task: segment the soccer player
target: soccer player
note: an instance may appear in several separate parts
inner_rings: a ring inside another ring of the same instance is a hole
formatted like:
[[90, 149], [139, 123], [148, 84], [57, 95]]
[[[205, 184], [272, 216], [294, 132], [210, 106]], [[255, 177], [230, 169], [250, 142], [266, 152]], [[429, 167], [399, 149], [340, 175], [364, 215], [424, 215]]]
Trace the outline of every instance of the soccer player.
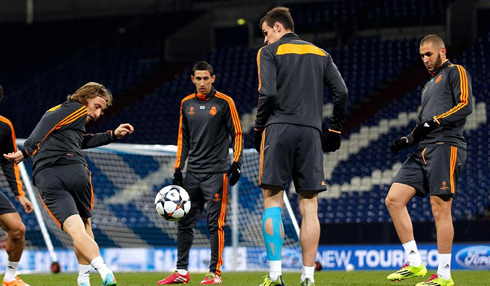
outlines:
[[[236, 184], [240, 176], [243, 144], [241, 124], [234, 102], [232, 98], [214, 89], [213, 84], [216, 78], [212, 66], [204, 61], [199, 61], [193, 67], [193, 73], [191, 79], [197, 91], [185, 97], [181, 102], [178, 141], [177, 158], [174, 168], [173, 184], [183, 186], [187, 191], [191, 199], [191, 210], [178, 224], [177, 246], [178, 250], [177, 270], [166, 278], [158, 282], [157, 285], [170, 284], [185, 284], [191, 279], [188, 270], [189, 253], [194, 237], [194, 228], [199, 219], [205, 204], [207, 204], [207, 222], [210, 235], [211, 253], [209, 272], [200, 284], [221, 284], [221, 267], [223, 263], [222, 255], [224, 247], [224, 232], [228, 187], [228, 182], [232, 186]], [[228, 153], [231, 138], [233, 145], [233, 161], [230, 167]], [[183, 179], [182, 171], [186, 159], [188, 159], [186, 175]]]
[[426, 281], [416, 284], [417, 286], [434, 285], [447, 286], [454, 285], [451, 275], [451, 252], [454, 233], [451, 212], [453, 197], [456, 191], [456, 183], [466, 161], [466, 144], [463, 134], [466, 118], [472, 111], [472, 90], [470, 76], [462, 66], [453, 64], [446, 59], [446, 49], [443, 41], [439, 36], [432, 34], [422, 39], [420, 43], [420, 56], [425, 66], [432, 77], [426, 84], [422, 92], [422, 106], [418, 116], [419, 122], [410, 134], [393, 141], [391, 148], [392, 152], [396, 154], [401, 150], [412, 145], [419, 144], [414, 153], [406, 160], [396, 176], [386, 198], [386, 204], [392, 218], [396, 230], [407, 256], [407, 263], [399, 270], [389, 275], [387, 280], [401, 280], [425, 275], [428, 271], [423, 264], [414, 238], [413, 227], [406, 205], [415, 195], [423, 197], [430, 195], [430, 202], [436, 226], [439, 266], [436, 274]]
[[[303, 266], [300, 285], [314, 285], [314, 268], [320, 233], [320, 226], [317, 214], [318, 206], [318, 193], [326, 190], [323, 169], [323, 150], [329, 152], [339, 149], [347, 102], [347, 88], [332, 58], [328, 53], [312, 44], [302, 40], [294, 32], [294, 23], [288, 8], [278, 7], [269, 11], [260, 21], [260, 25], [266, 46], [259, 50], [257, 57], [259, 80], [259, 98], [254, 130], [254, 139], [255, 147], [260, 154], [260, 175], [259, 182], [264, 195], [263, 233], [270, 269], [269, 275], [266, 276], [262, 286], [277, 285], [284, 285], [281, 266], [281, 249], [284, 237], [281, 213], [283, 205], [283, 193], [291, 175], [299, 198], [299, 210], [302, 217], [300, 243], [302, 250]], [[323, 144], [321, 138], [325, 84], [333, 94], [335, 103], [331, 122]]]
[[72, 238], [74, 245], [74, 250], [78, 260], [80, 271], [77, 285], [86, 286], [90, 285], [89, 272], [91, 266], [98, 271], [103, 281], [104, 286], [117, 285], [115, 277], [102, 258], [91, 228], [91, 220], [94, 198], [91, 175], [84, 157], [82, 149], [95, 147], [108, 144], [134, 131], [133, 127], [127, 123], [119, 125], [115, 130], [94, 134], [87, 133], [85, 129], [86, 123], [97, 120], [105, 109], [112, 104], [113, 98], [111, 92], [102, 85], [94, 82], [89, 82], [78, 89], [74, 94], [67, 97], [67, 101], [48, 110], [44, 115], [24, 144], [24, 149], [3, 156], [12, 162], [18, 163], [30, 156], [33, 160], [33, 180], [39, 191], [44, 205], [57, 225]]
[[[0, 191], [0, 227], [8, 234], [5, 248], [8, 255], [8, 261], [2, 285], [5, 286], [14, 286], [29, 285], [18, 278], [16, 274], [21, 256], [23, 252], [25, 240], [25, 234], [26, 228], [15, 208], [6, 196]], [[15, 197], [21, 205], [26, 213], [30, 213], [34, 210], [31, 202], [26, 198], [22, 188], [22, 184], [20, 177], [19, 169], [17, 165], [1, 157], [0, 162], [4, 174]], [[9, 153], [17, 151], [15, 132], [12, 123], [6, 118], [0, 115], [0, 150], [1, 154]], [[0, 85], [0, 100], [3, 100], [3, 89]]]

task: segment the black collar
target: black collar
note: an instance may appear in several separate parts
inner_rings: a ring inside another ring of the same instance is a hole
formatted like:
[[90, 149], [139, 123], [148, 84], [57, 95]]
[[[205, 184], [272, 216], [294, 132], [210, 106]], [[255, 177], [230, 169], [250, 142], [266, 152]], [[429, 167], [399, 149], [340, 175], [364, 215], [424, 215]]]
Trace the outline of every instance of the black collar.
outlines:
[[430, 73], [432, 76], [433, 77], [437, 75], [438, 73], [447, 67], [452, 64], [449, 60], [447, 60], [435, 71]]

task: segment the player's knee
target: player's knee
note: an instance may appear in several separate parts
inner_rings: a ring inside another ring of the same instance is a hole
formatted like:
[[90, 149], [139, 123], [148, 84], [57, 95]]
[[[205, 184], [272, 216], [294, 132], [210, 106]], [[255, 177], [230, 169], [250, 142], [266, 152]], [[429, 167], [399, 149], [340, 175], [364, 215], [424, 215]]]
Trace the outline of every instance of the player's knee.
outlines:
[[394, 200], [391, 197], [387, 196], [385, 200], [385, 204], [388, 209], [392, 209], [393, 208], [395, 203], [394, 204]]
[[10, 230], [8, 232], [9, 237], [14, 240], [20, 240], [18, 241], [24, 240], [26, 229], [25, 225], [21, 222], [20, 223]]
[[431, 207], [434, 219], [437, 221], [443, 219], [449, 218], [451, 215], [451, 210], [450, 206], [449, 208], [443, 205], [436, 203], [432, 203], [431, 201]]
[[436, 207], [433, 206], [432, 209], [433, 216], [435, 220], [436, 221], [437, 221], [443, 217], [443, 213], [440, 208]]

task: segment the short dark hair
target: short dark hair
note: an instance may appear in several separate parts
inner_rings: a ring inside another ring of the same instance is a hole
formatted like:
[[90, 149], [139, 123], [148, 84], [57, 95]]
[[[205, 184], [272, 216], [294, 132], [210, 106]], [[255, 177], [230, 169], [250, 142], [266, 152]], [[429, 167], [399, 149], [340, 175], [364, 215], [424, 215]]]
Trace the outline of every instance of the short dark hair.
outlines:
[[274, 23], [277, 22], [281, 23], [284, 27], [285, 29], [290, 30], [294, 32], [294, 22], [290, 12], [290, 9], [286, 7], [276, 7], [271, 10], [261, 19], [259, 25], [261, 30], [264, 22], [266, 22], [269, 27], [273, 27]]
[[3, 98], [3, 88], [0, 84], [0, 102]]
[[200, 61], [194, 64], [192, 71], [193, 69], [193, 76], [195, 73], [195, 71], [202, 70], [209, 71], [210, 75], [212, 76], [214, 75], [214, 71], [213, 68], [208, 62], [204, 61]]
[[443, 42], [442, 38], [435, 34], [429, 34], [422, 39], [420, 43], [420, 46], [422, 46], [428, 43], [431, 43], [435, 46], [433, 47], [443, 48], [445, 47], [444, 40]]

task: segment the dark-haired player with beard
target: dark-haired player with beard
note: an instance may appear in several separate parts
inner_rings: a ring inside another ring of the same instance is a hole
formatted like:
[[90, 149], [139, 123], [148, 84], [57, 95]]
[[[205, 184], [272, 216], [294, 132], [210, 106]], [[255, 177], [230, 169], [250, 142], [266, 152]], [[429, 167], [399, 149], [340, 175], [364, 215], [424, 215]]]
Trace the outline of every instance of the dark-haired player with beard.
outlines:
[[454, 234], [451, 211], [453, 197], [457, 189], [456, 183], [466, 161], [466, 144], [463, 134], [466, 118], [472, 111], [472, 91], [470, 75], [462, 66], [453, 64], [446, 59], [446, 49], [443, 41], [439, 36], [431, 34], [425, 37], [420, 43], [420, 56], [425, 66], [432, 77], [422, 91], [422, 104], [419, 114], [419, 122], [410, 134], [393, 141], [391, 147], [392, 152], [396, 154], [401, 150], [412, 145], [418, 144], [418, 148], [405, 162], [397, 174], [386, 198], [386, 204], [392, 218], [394, 225], [407, 257], [407, 263], [399, 270], [389, 275], [388, 280], [403, 280], [414, 277], [425, 276], [427, 269], [423, 264], [415, 241], [412, 222], [406, 206], [409, 201], [416, 195], [421, 197], [430, 196], [430, 202], [436, 226], [439, 264], [437, 273], [424, 282], [420, 282], [415, 286], [450, 286], [454, 285], [451, 275], [451, 253]]

